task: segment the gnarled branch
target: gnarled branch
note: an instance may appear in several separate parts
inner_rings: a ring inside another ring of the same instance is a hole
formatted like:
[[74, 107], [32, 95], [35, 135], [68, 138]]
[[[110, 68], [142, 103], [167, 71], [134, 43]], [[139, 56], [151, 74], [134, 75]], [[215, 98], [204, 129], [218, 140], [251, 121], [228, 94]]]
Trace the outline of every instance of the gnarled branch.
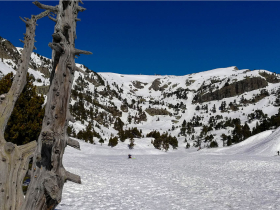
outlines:
[[58, 7], [56, 6], [52, 6], [41, 4], [40, 2], [36, 1], [31, 3], [33, 3], [33, 4], [42, 9], [48, 10], [56, 14], [58, 11]]
[[49, 43], [48, 46], [53, 50], [54, 50], [59, 53], [63, 53], [64, 51], [64, 50], [60, 44], [56, 43]]
[[47, 10], [39, 14], [34, 16], [35, 19], [37, 20], [49, 15], [50, 11], [51, 10]]
[[57, 22], [57, 19], [52, 17], [49, 15], [48, 14], [48, 18], [55, 22]]

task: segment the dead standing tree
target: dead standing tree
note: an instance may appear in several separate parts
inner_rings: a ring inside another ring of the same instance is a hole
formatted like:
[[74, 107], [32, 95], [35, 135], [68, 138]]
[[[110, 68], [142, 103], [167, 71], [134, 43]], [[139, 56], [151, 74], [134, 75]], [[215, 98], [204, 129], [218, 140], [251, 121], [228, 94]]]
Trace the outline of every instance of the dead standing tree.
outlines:
[[91, 52], [75, 49], [76, 29], [76, 21], [80, 21], [77, 17], [78, 12], [86, 10], [78, 4], [80, 2], [71, 0], [67, 1], [60, 0], [58, 6], [52, 6], [44, 5], [38, 2], [33, 3], [40, 8], [48, 10], [57, 15], [56, 18], [49, 16], [50, 19], [56, 22], [55, 29], [53, 36], [53, 42], [48, 45], [53, 49], [52, 57], [53, 67], [49, 92], [47, 96], [47, 101], [43, 123], [37, 146], [33, 158], [31, 177], [31, 181], [27, 193], [25, 202], [21, 209], [28, 210], [45, 210], [53, 209], [60, 203], [61, 199], [63, 186], [67, 179], [76, 183], [81, 183], [80, 177], [65, 170], [62, 161], [65, 148], [68, 145], [78, 149], [80, 147], [78, 142], [67, 137], [67, 128], [70, 118], [69, 105], [71, 90], [75, 69], [75, 56], [82, 54], [91, 54]]
[[17, 73], [14, 78], [12, 86], [7, 94], [0, 97], [0, 210], [13, 210], [20, 209], [24, 201], [22, 186], [23, 180], [27, 172], [28, 168], [29, 159], [32, 155], [36, 147], [36, 140], [30, 143], [22, 146], [18, 146], [5, 140], [4, 137], [5, 128], [13, 110], [14, 106], [26, 83], [26, 76], [31, 55], [34, 48], [36, 23], [38, 19], [42, 18], [48, 15], [50, 11], [46, 11], [36, 16], [32, 16], [31, 19], [25, 18], [26, 19], [21, 18], [26, 25], [26, 32], [24, 37], [24, 41], [21, 40], [24, 44], [23, 52], [19, 61]]

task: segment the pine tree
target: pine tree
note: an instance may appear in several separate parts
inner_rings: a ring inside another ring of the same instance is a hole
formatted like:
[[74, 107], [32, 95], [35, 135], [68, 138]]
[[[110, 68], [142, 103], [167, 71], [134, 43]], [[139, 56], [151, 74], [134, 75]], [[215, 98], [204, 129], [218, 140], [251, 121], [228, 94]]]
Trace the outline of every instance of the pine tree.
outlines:
[[222, 101], [221, 106], [221, 110], [222, 112], [226, 110], [226, 101]]
[[177, 149], [178, 145], [178, 141], [176, 137], [172, 137], [170, 134], [168, 137], [169, 144], [172, 146], [173, 149]]
[[13, 73], [9, 73], [0, 80], [0, 95], [5, 94], [7, 93], [12, 85], [13, 79]]
[[128, 119], [129, 124], [131, 124], [132, 118], [129, 112]]
[[242, 132], [242, 125], [241, 127], [240, 123], [241, 122], [237, 123], [236, 122], [235, 127], [232, 133], [233, 133], [233, 142], [236, 143], [240, 142], [244, 139], [241, 138], [243, 137]]
[[225, 142], [227, 139], [227, 137], [223, 132], [221, 136], [223, 142], [223, 146], [225, 146]]
[[212, 141], [210, 144], [210, 148], [218, 147], [218, 143], [216, 141]]
[[164, 138], [162, 141], [162, 148], [167, 152], [169, 148], [169, 143], [168, 139]]
[[185, 119], [182, 124], [181, 132], [182, 133], [180, 134], [185, 136], [186, 134], [187, 124]]
[[249, 127], [247, 123], [245, 123], [245, 124], [242, 128], [242, 132], [244, 139], [246, 139], [250, 137], [251, 136], [251, 132]]
[[[32, 75], [27, 74], [27, 83], [17, 101], [15, 105], [14, 109], [8, 122], [5, 132], [5, 139], [10, 142], [14, 143], [18, 145], [22, 145], [32, 141], [37, 140], [41, 130], [43, 117], [44, 117], [44, 109], [42, 106], [44, 103], [44, 97], [36, 93], [36, 86], [32, 85], [35, 79]], [[1, 94], [4, 92], [9, 90], [12, 83], [12, 79], [13, 73], [7, 75], [1, 80], [0, 84]]]
[[101, 138], [99, 141], [99, 142], [101, 145], [102, 147], [102, 145], [104, 142], [105, 141]]
[[216, 113], [216, 108], [215, 104], [214, 104], [211, 111], [214, 113]]
[[118, 117], [115, 122], [114, 125], [114, 129], [119, 130], [117, 131], [123, 130], [124, 122], [123, 124], [122, 120]]
[[129, 149], [133, 149], [135, 145], [135, 143], [133, 142], [135, 142], [133, 138], [130, 138], [130, 140]]
[[115, 147], [118, 143], [118, 138], [116, 137], [111, 137], [109, 140], [108, 146]]

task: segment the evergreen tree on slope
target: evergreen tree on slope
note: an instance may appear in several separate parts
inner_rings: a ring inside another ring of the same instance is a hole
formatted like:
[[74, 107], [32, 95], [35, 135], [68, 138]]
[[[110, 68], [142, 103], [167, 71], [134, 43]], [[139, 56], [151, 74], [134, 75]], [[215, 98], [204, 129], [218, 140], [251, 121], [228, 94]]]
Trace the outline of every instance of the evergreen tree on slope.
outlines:
[[[36, 93], [36, 86], [32, 85], [35, 79], [32, 75], [27, 74], [27, 83], [18, 99], [16, 103], [13, 111], [7, 125], [5, 132], [5, 139], [10, 142], [14, 143], [18, 145], [22, 145], [32, 141], [37, 140], [41, 130], [43, 117], [44, 117], [44, 109], [42, 106], [44, 102], [44, 97]], [[8, 92], [11, 86], [13, 78], [13, 73], [8, 73], [0, 82], [0, 95]]]

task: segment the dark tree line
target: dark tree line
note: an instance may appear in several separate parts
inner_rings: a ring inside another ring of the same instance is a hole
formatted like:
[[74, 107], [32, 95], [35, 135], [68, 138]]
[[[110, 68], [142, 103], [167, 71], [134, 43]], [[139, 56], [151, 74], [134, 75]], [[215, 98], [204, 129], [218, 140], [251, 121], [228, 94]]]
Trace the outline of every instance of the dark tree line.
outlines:
[[169, 147], [170, 144], [174, 150], [175, 149], [178, 147], [178, 141], [176, 137], [172, 137], [170, 134], [166, 133], [160, 134], [160, 132], [158, 131], [152, 131], [145, 136], [147, 137], [153, 137], [154, 139], [152, 143], [156, 149], [165, 149], [163, 150], [168, 151]]

